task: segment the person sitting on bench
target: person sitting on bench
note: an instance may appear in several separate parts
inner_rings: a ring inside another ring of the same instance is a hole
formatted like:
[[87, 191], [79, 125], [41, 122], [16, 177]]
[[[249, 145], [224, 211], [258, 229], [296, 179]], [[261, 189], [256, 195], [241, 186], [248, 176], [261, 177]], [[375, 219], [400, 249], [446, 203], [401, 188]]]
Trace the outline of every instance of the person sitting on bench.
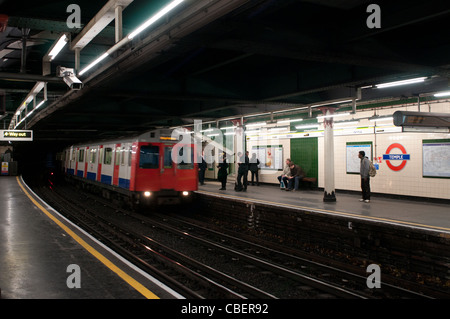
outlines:
[[290, 165], [291, 159], [289, 158], [286, 159], [286, 164], [281, 175], [277, 177], [280, 183], [280, 188], [283, 189], [287, 189], [288, 187], [288, 177], [291, 175], [290, 170]]
[[290, 171], [291, 175], [292, 176], [288, 177], [289, 183], [289, 187], [285, 189], [287, 190], [285, 191], [298, 190], [299, 188], [299, 182], [304, 178], [305, 174], [303, 170], [300, 166], [295, 164], [291, 161], [290, 166]]

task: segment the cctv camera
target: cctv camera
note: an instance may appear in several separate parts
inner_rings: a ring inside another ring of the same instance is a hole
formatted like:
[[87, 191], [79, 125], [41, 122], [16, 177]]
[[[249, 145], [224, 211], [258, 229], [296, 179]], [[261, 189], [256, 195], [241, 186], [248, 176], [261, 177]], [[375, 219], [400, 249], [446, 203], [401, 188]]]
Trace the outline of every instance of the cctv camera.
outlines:
[[62, 77], [64, 81], [71, 89], [75, 90], [79, 90], [83, 87], [83, 83], [75, 76], [75, 73], [73, 68], [67, 68], [59, 66], [58, 65], [56, 72], [57, 76]]

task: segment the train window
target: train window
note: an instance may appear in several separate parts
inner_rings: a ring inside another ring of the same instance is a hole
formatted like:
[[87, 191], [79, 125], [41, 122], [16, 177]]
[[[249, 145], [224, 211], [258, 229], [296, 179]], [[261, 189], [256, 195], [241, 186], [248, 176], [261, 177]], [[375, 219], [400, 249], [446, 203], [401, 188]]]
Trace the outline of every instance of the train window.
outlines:
[[91, 149], [91, 154], [90, 163], [94, 163], [95, 165], [96, 161], [97, 149]]
[[159, 168], [159, 147], [157, 146], [153, 146], [150, 145], [146, 146], [141, 146], [140, 150], [140, 154], [139, 167], [141, 168], [148, 169], [152, 169]]
[[187, 151], [191, 155], [187, 154], [188, 162], [186, 162], [182, 160], [178, 165], [178, 169], [193, 169], [194, 167], [194, 153], [192, 147], [180, 147], [178, 153], [179, 158], [183, 158], [184, 152]]
[[119, 165], [120, 163], [120, 147], [117, 146], [116, 148], [115, 157], [115, 165]]
[[164, 168], [172, 168], [173, 163], [172, 160], [172, 147], [165, 147], [164, 150]]
[[105, 147], [104, 156], [104, 164], [109, 165], [111, 164], [112, 160], [112, 148], [108, 147], [106, 149]]
[[79, 151], [78, 162], [80, 163], [84, 162], [84, 149], [80, 149]]

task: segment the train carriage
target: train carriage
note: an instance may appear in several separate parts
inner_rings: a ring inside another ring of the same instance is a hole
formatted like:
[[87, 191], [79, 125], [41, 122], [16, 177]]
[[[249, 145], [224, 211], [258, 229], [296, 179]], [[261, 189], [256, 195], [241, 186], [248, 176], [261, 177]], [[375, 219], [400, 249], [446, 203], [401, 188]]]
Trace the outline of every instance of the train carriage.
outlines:
[[[100, 192], [107, 197], [111, 197], [111, 191], [124, 197], [132, 203], [161, 204], [169, 203], [174, 204], [192, 200], [193, 192], [198, 188], [198, 168], [194, 160], [195, 149], [193, 144], [181, 144], [179, 140], [172, 137], [170, 130], [154, 130], [133, 138], [82, 144], [70, 146], [65, 150], [64, 173], [77, 181], [82, 183], [84, 187]], [[183, 155], [183, 161], [177, 159]]]

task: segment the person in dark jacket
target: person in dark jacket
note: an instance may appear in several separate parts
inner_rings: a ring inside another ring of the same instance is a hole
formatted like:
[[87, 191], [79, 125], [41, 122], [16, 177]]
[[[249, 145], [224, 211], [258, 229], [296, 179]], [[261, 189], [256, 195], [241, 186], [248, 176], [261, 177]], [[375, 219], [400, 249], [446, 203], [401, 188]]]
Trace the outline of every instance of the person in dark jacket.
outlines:
[[300, 166], [295, 164], [292, 161], [290, 164], [291, 175], [292, 176], [288, 177], [289, 182], [289, 186], [290, 187], [286, 188], [286, 191], [297, 190], [299, 189], [299, 182], [304, 178], [305, 174], [303, 170]]
[[229, 165], [226, 160], [226, 155], [224, 152], [223, 156], [222, 161], [217, 167], [219, 168], [218, 173], [218, 179], [221, 183], [222, 187], [218, 190], [226, 190], [227, 177], [228, 173], [228, 169]]
[[236, 191], [246, 191], [248, 182], [247, 179], [248, 171], [249, 159], [247, 155], [243, 155], [240, 151], [238, 154], [238, 169], [237, 184], [235, 188]]
[[259, 186], [259, 179], [258, 172], [259, 168], [258, 166], [260, 163], [256, 156], [256, 153], [253, 153], [252, 156], [249, 161], [249, 169], [251, 173], [251, 185], [254, 186], [254, 180], [256, 176], [256, 185]]
[[370, 161], [365, 155], [365, 151], [359, 151], [358, 157], [361, 159], [360, 166], [361, 186], [362, 194], [362, 198], [360, 199], [361, 203], [363, 201], [367, 203], [371, 202], [370, 201], [370, 192], [371, 194], [370, 185], [370, 174], [369, 176]]
[[201, 158], [201, 163], [200, 161], [198, 165], [199, 175], [199, 181], [200, 185], [204, 185], [205, 173], [207, 166], [206, 162], [203, 157], [202, 155]]

